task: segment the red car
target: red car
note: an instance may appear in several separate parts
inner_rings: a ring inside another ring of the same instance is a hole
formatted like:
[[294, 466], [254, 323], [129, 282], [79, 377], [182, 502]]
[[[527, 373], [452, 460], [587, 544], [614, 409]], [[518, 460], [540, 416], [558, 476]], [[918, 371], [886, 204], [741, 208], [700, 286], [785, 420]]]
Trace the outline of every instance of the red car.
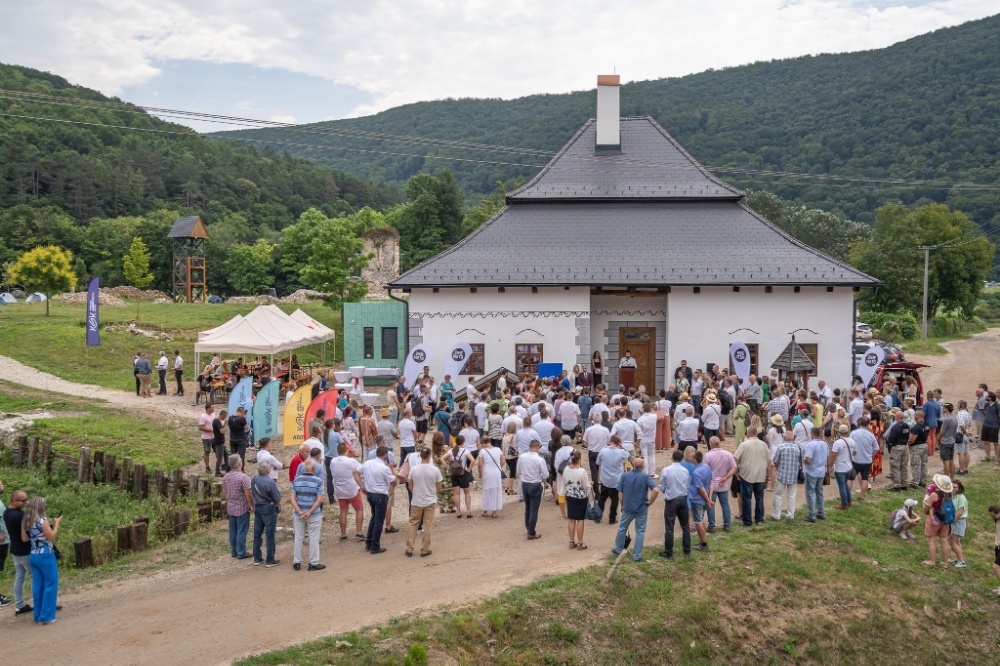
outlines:
[[894, 377], [898, 385], [902, 378], [907, 377], [913, 378], [916, 382], [917, 386], [917, 400], [916, 405], [921, 406], [924, 401], [924, 390], [920, 375], [920, 370], [929, 366], [925, 364], [910, 362], [885, 362], [877, 368], [873, 384], [872, 385], [881, 389], [882, 384], [887, 377]]

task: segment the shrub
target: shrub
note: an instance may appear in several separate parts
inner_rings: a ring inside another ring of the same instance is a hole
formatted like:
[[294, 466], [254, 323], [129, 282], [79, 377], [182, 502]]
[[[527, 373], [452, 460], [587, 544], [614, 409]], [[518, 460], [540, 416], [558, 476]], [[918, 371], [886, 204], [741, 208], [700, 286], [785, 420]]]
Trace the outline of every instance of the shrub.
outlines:
[[970, 319], [965, 319], [955, 316], [937, 315], [930, 324], [930, 335], [934, 337], [947, 337], [978, 332], [985, 330], [985, 325], [983, 321], [977, 317]]
[[881, 339], [892, 342], [904, 340], [915, 339], [920, 334], [920, 327], [915, 317], [909, 313], [887, 313], [870, 311], [863, 314], [860, 320], [872, 327], [874, 336]]
[[983, 293], [982, 297], [976, 308], [975, 315], [984, 320], [993, 322], [1000, 321], [1000, 292], [996, 291], [989, 291]]

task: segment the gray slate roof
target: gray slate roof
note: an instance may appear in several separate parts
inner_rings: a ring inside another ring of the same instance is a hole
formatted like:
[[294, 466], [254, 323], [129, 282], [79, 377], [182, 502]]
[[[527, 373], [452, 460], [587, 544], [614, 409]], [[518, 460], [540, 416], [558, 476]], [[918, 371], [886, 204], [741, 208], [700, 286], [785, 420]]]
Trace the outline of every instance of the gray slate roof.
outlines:
[[650, 117], [621, 119], [622, 155], [595, 156], [596, 121], [590, 120], [534, 179], [507, 196], [507, 207], [455, 246], [387, 283], [390, 288], [503, 286], [724, 286], [757, 285], [874, 286], [878, 281], [799, 242], [741, 204], [743, 192], [713, 177]]
[[457, 245], [389, 282], [396, 288], [462, 286], [638, 286], [779, 285], [866, 286], [878, 283], [872, 278], [797, 241], [738, 202], [651, 203], [626, 201], [619, 203], [538, 203], [510, 205]]
[[168, 234], [168, 238], [179, 238], [191, 237], [193, 229], [200, 218], [197, 216], [186, 216], [184, 217], [178, 217], [173, 224], [171, 229]]
[[645, 201], [736, 200], [743, 196], [741, 191], [714, 178], [699, 164], [661, 127], [649, 116], [620, 119], [622, 153], [618, 155], [595, 156], [596, 120], [589, 120], [536, 177], [507, 196], [508, 203], [533, 201], [598, 200], [633, 198]]

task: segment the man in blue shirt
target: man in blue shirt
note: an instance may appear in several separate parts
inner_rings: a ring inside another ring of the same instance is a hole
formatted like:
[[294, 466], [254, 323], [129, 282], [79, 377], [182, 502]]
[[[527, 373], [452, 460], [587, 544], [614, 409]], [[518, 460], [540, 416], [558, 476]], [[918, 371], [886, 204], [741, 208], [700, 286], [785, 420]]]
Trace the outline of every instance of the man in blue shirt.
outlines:
[[[593, 402], [589, 394], [591, 389], [587, 388], [583, 388], [581, 394], [577, 400], [578, 407], [582, 416], [581, 418], [582, 422], [590, 413]], [[581, 425], [586, 426], [586, 422]]]
[[817, 518], [821, 520], [825, 519], [825, 511], [823, 491], [823, 480], [826, 474], [827, 462], [830, 451], [828, 445], [821, 438], [821, 432], [820, 428], [812, 427], [811, 432], [811, 439], [806, 443], [803, 458], [808, 513], [807, 522], [814, 523]]
[[624, 472], [624, 464], [629, 454], [621, 448], [621, 438], [614, 434], [610, 439], [608, 445], [603, 448], [597, 456], [598, 478], [600, 488], [599, 499], [599, 504], [602, 515], [607, 501], [610, 497], [611, 503], [608, 523], [613, 525], [617, 520], [619, 497], [618, 489], [620, 480]]
[[710, 467], [703, 462], [703, 451], [696, 451], [694, 455], [696, 464], [690, 475], [690, 481], [687, 495], [691, 510], [692, 516], [699, 538], [699, 544], [696, 549], [700, 551], [708, 551], [706, 527], [704, 523], [705, 519], [706, 507], [714, 509], [714, 503], [711, 499], [712, 472]]
[[690, 480], [690, 474], [682, 462], [684, 453], [676, 449], [672, 454], [672, 464], [661, 471], [659, 489], [663, 493], [665, 502], [664, 516], [665, 524], [665, 536], [664, 549], [659, 555], [668, 559], [673, 558], [675, 520], [679, 520], [682, 531], [682, 544], [685, 557], [690, 557], [691, 546], [689, 513], [687, 503]]
[[937, 448], [937, 437], [941, 416], [941, 405], [936, 401], [932, 392], [928, 392], [927, 397], [922, 407], [924, 415], [924, 420], [928, 430], [928, 454], [933, 455]]
[[[617, 486], [622, 508], [622, 513], [612, 553], [619, 555], [625, 547], [626, 534], [631, 523], [635, 522], [636, 534], [633, 546], [633, 559], [637, 562], [642, 561], [642, 552], [649, 506], [654, 502], [659, 492], [654, 482], [644, 470], [644, 460], [640, 457], [633, 459], [633, 469], [622, 475]], [[647, 490], [653, 490], [653, 495], [647, 499]]]

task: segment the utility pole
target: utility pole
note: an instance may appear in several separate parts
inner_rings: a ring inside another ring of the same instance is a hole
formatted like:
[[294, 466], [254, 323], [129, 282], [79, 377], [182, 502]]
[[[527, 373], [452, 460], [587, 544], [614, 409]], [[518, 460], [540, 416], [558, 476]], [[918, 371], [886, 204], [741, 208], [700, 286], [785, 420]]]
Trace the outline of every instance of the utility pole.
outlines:
[[938, 246], [921, 246], [918, 248], [924, 251], [924, 265], [923, 288], [922, 326], [922, 339], [927, 340], [928, 322], [928, 290], [929, 268], [929, 256], [930, 250], [934, 249]]

